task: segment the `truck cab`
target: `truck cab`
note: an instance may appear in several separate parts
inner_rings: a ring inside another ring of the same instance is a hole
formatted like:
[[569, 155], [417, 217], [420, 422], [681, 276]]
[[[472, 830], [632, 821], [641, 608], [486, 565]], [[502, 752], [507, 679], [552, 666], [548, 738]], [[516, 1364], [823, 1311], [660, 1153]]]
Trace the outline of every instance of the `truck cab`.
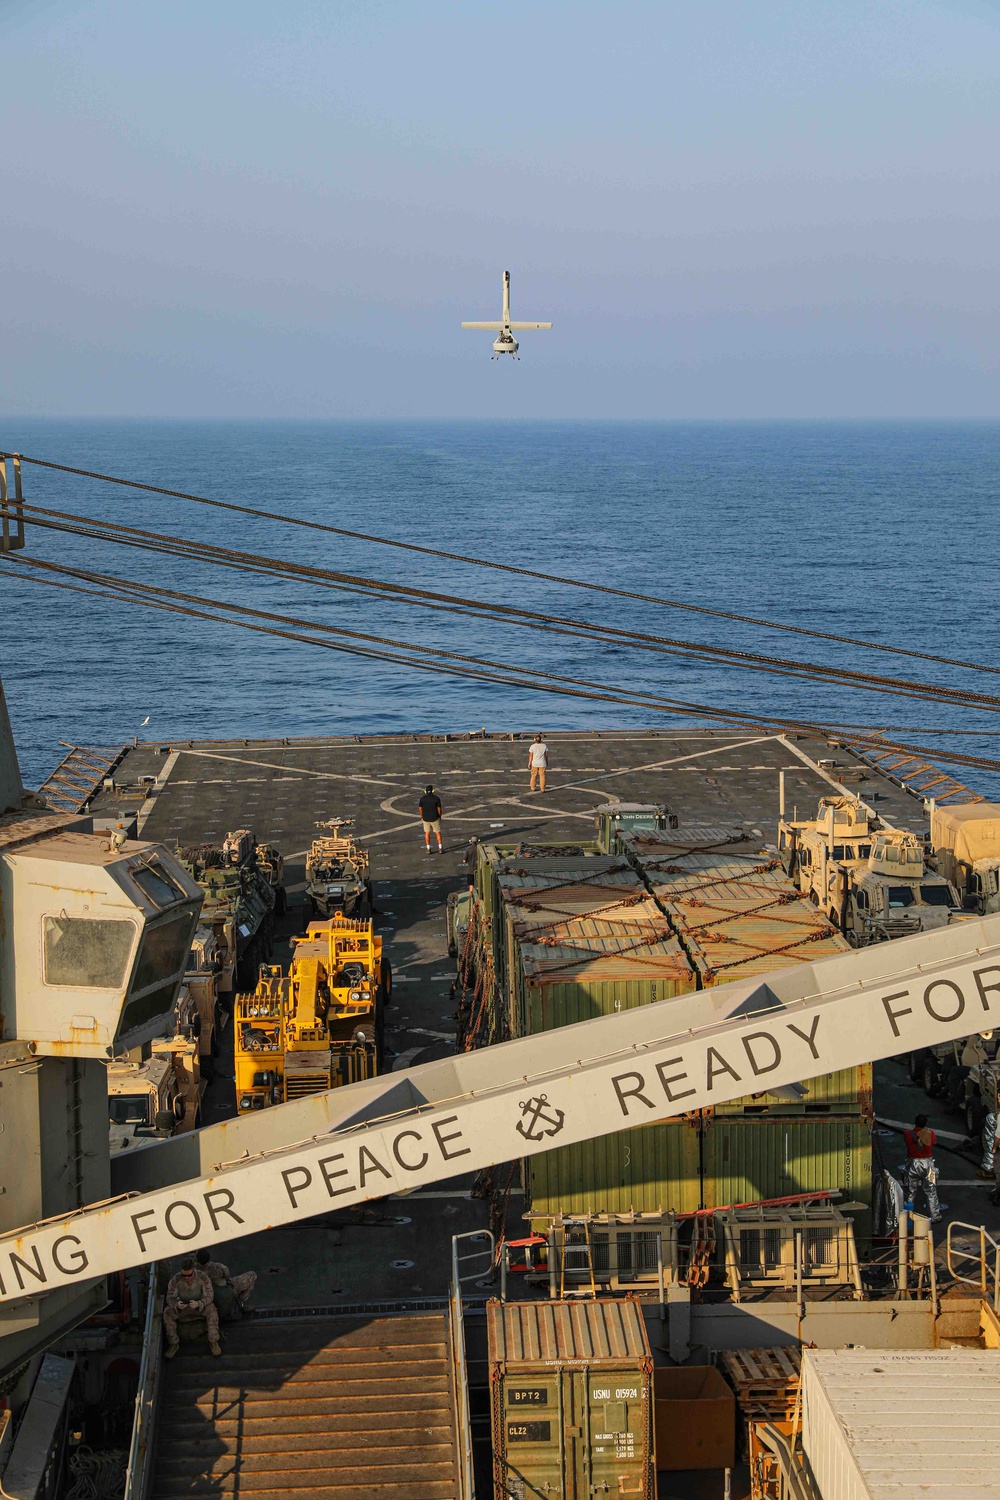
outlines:
[[883, 832], [875, 836], [871, 856], [864, 871], [855, 872], [846, 907], [845, 932], [856, 946], [941, 927], [964, 916], [963, 904], [953, 885], [945, 877], [926, 868], [923, 844], [913, 833]]
[[779, 858], [800, 888], [856, 946], [936, 928], [964, 916], [963, 902], [949, 878], [926, 867], [924, 843], [910, 831], [887, 828], [856, 799], [845, 797], [822, 797], [815, 820], [782, 819], [779, 823]]
[[821, 797], [815, 819], [780, 818], [778, 830], [778, 851], [782, 865], [802, 893], [810, 898], [828, 917], [835, 926], [847, 930], [846, 909], [855, 873], [867, 869], [877, 831], [882, 828], [879, 821], [856, 797]]
[[175, 1078], [169, 1055], [152, 1055], [145, 1062], [116, 1061], [108, 1066], [108, 1108], [112, 1153], [141, 1146], [172, 1136], [185, 1115], [184, 1100]]

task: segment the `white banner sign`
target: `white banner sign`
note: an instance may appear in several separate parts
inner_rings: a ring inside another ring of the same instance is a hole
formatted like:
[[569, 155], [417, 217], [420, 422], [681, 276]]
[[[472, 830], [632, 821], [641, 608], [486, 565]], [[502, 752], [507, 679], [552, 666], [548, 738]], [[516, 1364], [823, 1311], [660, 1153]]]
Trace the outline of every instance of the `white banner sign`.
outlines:
[[[886, 980], [723, 1022], [614, 1053], [616, 1017], [586, 1025], [590, 1043], [607, 1028], [608, 1054], [554, 1071], [493, 1084], [489, 1089], [240, 1162], [207, 1177], [121, 1200], [0, 1239], [0, 1302], [23, 1297], [122, 1268], [171, 1256], [506, 1161], [643, 1124], [965, 1035], [1000, 1023], [1000, 949], [991, 948], [952, 962], [928, 964]], [[498, 1072], [507, 1058], [530, 1058], [531, 1039], [496, 1050]], [[668, 1013], [666, 1002], [646, 1008], [652, 1033]], [[572, 1059], [577, 1027], [560, 1032]], [[419, 1088], [420, 1068], [408, 1075]]]

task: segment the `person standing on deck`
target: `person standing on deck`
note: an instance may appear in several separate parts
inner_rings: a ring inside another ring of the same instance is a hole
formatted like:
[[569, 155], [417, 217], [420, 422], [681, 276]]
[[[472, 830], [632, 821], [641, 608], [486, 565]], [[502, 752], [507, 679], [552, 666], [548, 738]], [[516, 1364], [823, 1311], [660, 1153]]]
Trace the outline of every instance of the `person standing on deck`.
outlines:
[[419, 803], [419, 812], [423, 828], [425, 840], [425, 853], [430, 854], [430, 836], [432, 832], [436, 833], [438, 853], [443, 850], [441, 827], [442, 808], [440, 800], [432, 785], [428, 785]]
[[908, 1201], [913, 1204], [918, 1187], [923, 1189], [931, 1222], [940, 1222], [944, 1206], [939, 1201], [937, 1187], [938, 1172], [933, 1155], [937, 1135], [929, 1128], [927, 1114], [916, 1114], [913, 1127], [904, 1132], [908, 1160], [903, 1168], [904, 1189]]
[[546, 770], [548, 766], [548, 747], [538, 732], [529, 748], [528, 765], [530, 773], [530, 780], [529, 791], [534, 792], [536, 788], [536, 781], [539, 781], [539, 790], [544, 794], [546, 781]]

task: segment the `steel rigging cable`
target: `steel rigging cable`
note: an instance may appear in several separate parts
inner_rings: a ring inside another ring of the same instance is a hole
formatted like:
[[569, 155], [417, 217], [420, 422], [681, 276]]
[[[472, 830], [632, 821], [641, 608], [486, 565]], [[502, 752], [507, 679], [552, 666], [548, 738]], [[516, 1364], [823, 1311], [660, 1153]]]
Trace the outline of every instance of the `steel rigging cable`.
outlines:
[[[599, 701], [726, 721], [738, 721], [742, 728], [772, 732], [789, 731], [827, 738], [830, 726], [795, 720], [778, 719], [770, 723], [739, 711], [659, 697], [636, 691], [624, 694], [608, 685], [416, 645], [386, 637], [369, 636], [321, 623], [254, 609], [244, 605], [204, 598], [17, 554], [0, 555], [19, 568], [35, 567], [101, 584], [99, 590], [24, 573], [30, 581], [93, 595], [116, 602], [126, 602], [220, 623], [232, 624], [248, 630], [420, 670]], [[990, 770], [1000, 770], [1000, 761], [906, 744], [896, 744], [880, 735], [851, 735], [854, 743], [909, 753], [934, 754], [940, 760]], [[318, 639], [312, 636], [213, 612], [221, 609], [323, 631], [365, 645]], [[418, 652], [422, 659], [398, 655], [398, 651]]]
[[549, 585], [556, 584], [770, 629], [897, 655], [993, 674], [1000, 674], [1000, 668], [943, 656], [773, 621], [595, 583], [366, 533], [324, 523], [215, 499], [23, 455], [0, 451], [0, 458], [19, 458], [22, 463], [216, 508], [432, 557], [539, 580]]
[[43, 528], [228, 566], [299, 578], [325, 587], [392, 597], [400, 602], [493, 620], [498, 615], [519, 626], [696, 660], [721, 661], [750, 670], [832, 683], [840, 686], [940, 702], [992, 712], [1000, 710], [1000, 697], [909, 680], [880, 676], [791, 659], [771, 657], [648, 634], [510, 606], [310, 566], [185, 539], [26, 503], [24, 507], [32, 524]]

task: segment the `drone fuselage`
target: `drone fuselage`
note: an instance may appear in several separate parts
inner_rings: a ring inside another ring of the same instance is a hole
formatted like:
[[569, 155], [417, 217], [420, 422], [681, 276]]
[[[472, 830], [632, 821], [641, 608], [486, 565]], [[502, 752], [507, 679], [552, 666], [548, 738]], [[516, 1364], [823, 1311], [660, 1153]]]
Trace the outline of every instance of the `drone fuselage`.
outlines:
[[512, 322], [510, 312], [510, 273], [506, 270], [503, 274], [503, 295], [501, 320], [497, 321], [464, 321], [461, 326], [466, 329], [495, 331], [498, 335], [493, 344], [493, 358], [496, 359], [503, 355], [519, 358], [519, 343], [513, 335], [513, 330], [548, 329], [552, 326], [550, 322], [518, 321]]

